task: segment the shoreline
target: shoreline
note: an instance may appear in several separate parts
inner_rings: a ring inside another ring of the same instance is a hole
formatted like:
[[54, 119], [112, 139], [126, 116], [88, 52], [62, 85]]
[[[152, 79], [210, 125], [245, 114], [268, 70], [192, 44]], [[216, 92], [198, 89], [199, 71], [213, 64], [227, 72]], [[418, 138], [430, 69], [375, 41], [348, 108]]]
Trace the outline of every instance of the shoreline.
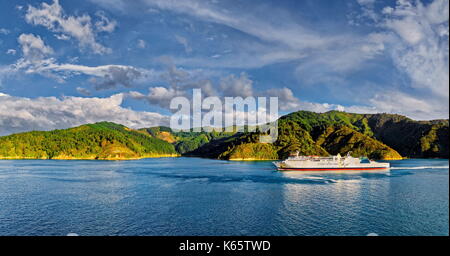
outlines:
[[102, 161], [118, 161], [137, 160], [149, 158], [172, 158], [181, 157], [181, 155], [177, 154], [162, 154], [160, 155], [148, 155], [140, 157], [126, 158], [122, 157], [112, 158], [107, 158], [85, 157], [66, 157], [44, 158], [22, 157], [0, 157], [0, 160], [81, 160]]
[[[228, 159], [228, 161], [279, 161], [282, 159], [265, 159], [249, 158], [235, 158], [233, 159]], [[227, 160], [225, 159], [218, 159], [221, 160]]]
[[[191, 158], [191, 157], [215, 160], [230, 161], [240, 161], [244, 162], [257, 161], [280, 161], [283, 159], [263, 159], [251, 158], [243, 159], [245, 158], [224, 159], [220, 159], [204, 157], [196, 156], [185, 156], [178, 154], [163, 154], [159, 155], [151, 155], [139, 157], [131, 158], [125, 158], [121, 157], [117, 158], [107, 158], [85, 157], [81, 158], [75, 157], [67, 157], [45, 158], [21, 157], [0, 157], [0, 160], [76, 160], [105, 161], [122, 161], [137, 160], [155, 158], [175, 158], [182, 157]], [[375, 161], [396, 161], [412, 159], [436, 159], [449, 160], [449, 158], [414, 158], [404, 157], [402, 158], [379, 159]]]

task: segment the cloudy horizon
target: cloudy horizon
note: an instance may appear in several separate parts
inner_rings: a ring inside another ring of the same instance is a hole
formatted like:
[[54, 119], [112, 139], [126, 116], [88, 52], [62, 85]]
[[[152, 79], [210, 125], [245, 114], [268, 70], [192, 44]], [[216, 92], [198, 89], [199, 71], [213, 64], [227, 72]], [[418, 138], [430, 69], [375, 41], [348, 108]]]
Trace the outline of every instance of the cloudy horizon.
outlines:
[[358, 113], [396, 113], [420, 120], [449, 119], [449, 0], [430, 0], [412, 1], [404, 0], [272, 1], [208, 0], [188, 0], [182, 1], [162, 0], [114, 1], [98, 0], [73, 1], [63, 0], [27, 0], [23, 1], [3, 1], [0, 14], [0, 135], [26, 131], [59, 129], [100, 121], [113, 121], [134, 128], [167, 125], [170, 113], [168, 106], [171, 98], [182, 95], [189, 96], [193, 88], [201, 88], [205, 96], [254, 96], [279, 97], [281, 114], [302, 110], [321, 112], [335, 110]]

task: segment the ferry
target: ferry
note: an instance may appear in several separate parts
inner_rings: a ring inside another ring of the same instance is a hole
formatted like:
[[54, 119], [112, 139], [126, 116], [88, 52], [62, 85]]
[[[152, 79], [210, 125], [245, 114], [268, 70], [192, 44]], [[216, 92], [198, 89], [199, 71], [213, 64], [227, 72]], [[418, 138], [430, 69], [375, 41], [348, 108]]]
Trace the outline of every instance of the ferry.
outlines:
[[359, 171], [382, 170], [386, 170], [390, 168], [390, 164], [377, 162], [370, 160], [366, 157], [356, 158], [351, 156], [349, 151], [345, 157], [343, 157], [339, 154], [335, 156], [324, 157], [316, 156], [299, 156], [298, 151], [296, 154], [292, 155], [283, 161], [273, 162], [279, 171], [348, 171]]

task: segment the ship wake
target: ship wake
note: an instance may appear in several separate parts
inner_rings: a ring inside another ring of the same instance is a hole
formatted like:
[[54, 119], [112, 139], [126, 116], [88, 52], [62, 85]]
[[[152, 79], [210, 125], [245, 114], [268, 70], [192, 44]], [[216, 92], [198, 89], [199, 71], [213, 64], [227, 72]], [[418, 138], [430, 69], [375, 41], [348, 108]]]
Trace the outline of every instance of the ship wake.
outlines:
[[431, 169], [449, 169], [449, 166], [416, 166], [410, 167], [404, 166], [406, 167], [390, 167], [391, 170], [395, 170], [399, 169], [404, 170], [414, 170]]

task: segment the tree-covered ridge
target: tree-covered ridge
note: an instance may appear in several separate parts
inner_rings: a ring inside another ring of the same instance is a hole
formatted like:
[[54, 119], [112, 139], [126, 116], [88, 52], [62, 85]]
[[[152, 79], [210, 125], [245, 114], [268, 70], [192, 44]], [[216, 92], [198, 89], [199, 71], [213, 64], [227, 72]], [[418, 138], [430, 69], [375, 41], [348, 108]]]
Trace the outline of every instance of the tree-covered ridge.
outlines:
[[317, 113], [306, 111], [298, 111], [279, 118], [279, 130], [278, 140], [273, 144], [268, 146], [258, 142], [259, 134], [243, 132], [223, 133], [214, 132], [210, 133], [204, 132], [198, 133], [190, 131], [184, 132], [175, 132], [167, 127], [150, 128], [150, 134], [157, 137], [163, 132], [169, 133], [178, 152], [185, 155], [225, 159], [283, 159], [296, 150], [305, 155], [325, 155], [351, 152], [355, 156], [366, 156], [376, 159], [398, 159], [402, 157], [448, 157], [448, 120], [416, 121], [400, 115], [390, 114], [356, 114], [334, 111], [323, 113]]
[[384, 114], [375, 114], [377, 115], [372, 115], [368, 118], [370, 127], [374, 133], [375, 138], [394, 148], [403, 155], [410, 157], [419, 158], [423, 157], [428, 158], [432, 157], [445, 158], [449, 158], [449, 124], [448, 120], [419, 121], [415, 121], [407, 118]]
[[401, 159], [402, 157], [398, 152], [386, 145], [368, 136], [355, 131], [347, 126], [335, 125], [337, 126], [330, 126], [318, 137], [317, 142], [319, 145], [332, 155], [337, 155], [338, 153], [342, 155], [350, 151], [352, 156], [366, 156], [372, 159], [379, 159], [390, 160]]
[[278, 140], [272, 144], [259, 143], [260, 133], [254, 132], [238, 132], [235, 126], [232, 132], [212, 132], [176, 131], [163, 126], [134, 130], [121, 125], [105, 122], [84, 125], [69, 129], [46, 132], [30, 132], [0, 137], [0, 158], [85, 159], [132, 159], [146, 157], [180, 155], [206, 157], [220, 159], [243, 160], [284, 159], [291, 153], [298, 151], [303, 155], [334, 155], [338, 153], [344, 154], [351, 151], [353, 156], [367, 156], [374, 159], [397, 159], [403, 157], [435, 157], [448, 158], [448, 120], [415, 121], [400, 115], [384, 114], [355, 114], [336, 111], [321, 113], [298, 111], [282, 117], [278, 120]]
[[324, 113], [317, 113], [306, 111], [299, 111], [287, 115], [280, 118], [280, 120], [289, 120], [297, 123], [311, 134], [315, 140], [327, 127], [335, 125], [345, 126], [362, 133], [370, 137], [382, 142], [397, 151], [403, 156], [410, 157], [432, 157], [449, 158], [448, 132], [449, 124], [448, 120], [416, 121], [401, 115], [393, 114], [356, 114], [337, 111], [332, 111]]
[[27, 158], [32, 159], [133, 159], [147, 157], [176, 155], [177, 153], [173, 145], [165, 141], [152, 137], [118, 124], [106, 122], [99, 122], [101, 123], [89, 124], [69, 129], [49, 131], [38, 131], [23, 133], [0, 137], [0, 158], [21, 159]]
[[166, 141], [174, 144], [176, 151], [182, 154], [188, 153], [213, 140], [226, 137], [230, 137], [237, 132], [219, 132], [215, 131], [207, 132], [194, 132], [192, 129], [188, 131], [173, 131], [170, 127], [159, 126], [157, 127], [145, 128], [139, 130], [145, 132], [152, 136]]
[[259, 143], [260, 133], [239, 133], [227, 138], [220, 139], [212, 141], [187, 154], [191, 156], [200, 156], [220, 159], [237, 160], [266, 160], [283, 159], [293, 153], [298, 151], [301, 155], [318, 155], [323, 156], [334, 155], [338, 153], [345, 154], [350, 151], [353, 156], [367, 156], [373, 159], [402, 159], [401, 155], [396, 151], [388, 146], [370, 137], [343, 125], [330, 125], [314, 140], [310, 133], [299, 124], [290, 120], [283, 119], [279, 121], [278, 137], [277, 141], [272, 144]]

